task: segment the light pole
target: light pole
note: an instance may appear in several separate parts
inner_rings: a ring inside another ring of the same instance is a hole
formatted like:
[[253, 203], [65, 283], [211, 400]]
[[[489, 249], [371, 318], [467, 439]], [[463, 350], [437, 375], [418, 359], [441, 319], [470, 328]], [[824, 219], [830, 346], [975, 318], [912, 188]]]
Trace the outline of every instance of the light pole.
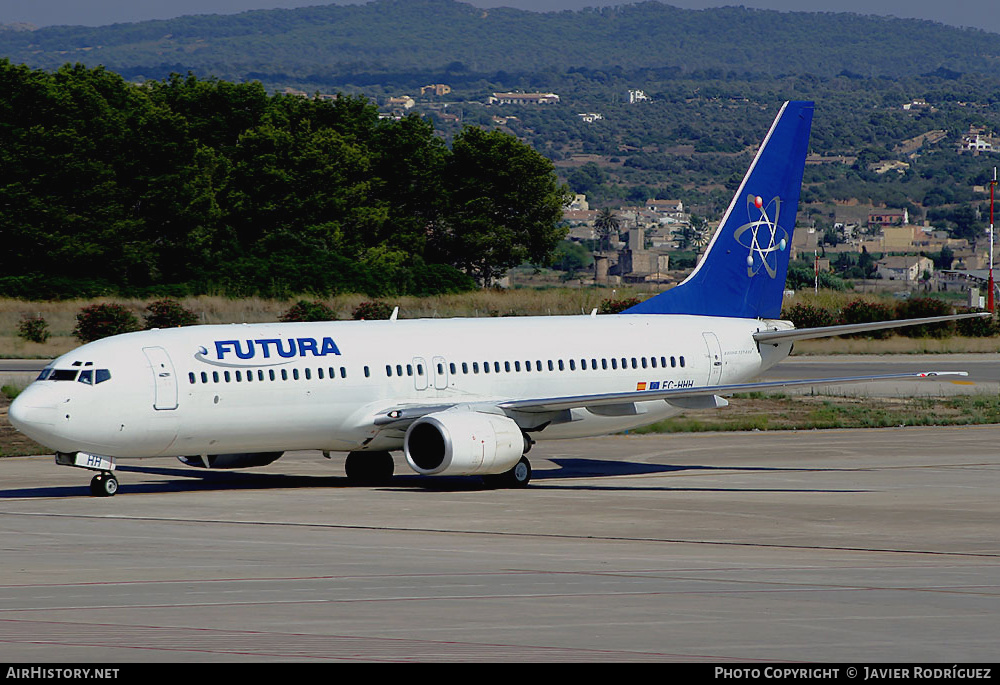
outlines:
[[994, 176], [990, 184], [990, 257], [989, 280], [989, 289], [987, 303], [987, 307], [990, 312], [994, 312], [994, 289], [993, 266], [994, 234], [994, 195], [997, 182], [997, 170], [995, 166], [994, 171]]

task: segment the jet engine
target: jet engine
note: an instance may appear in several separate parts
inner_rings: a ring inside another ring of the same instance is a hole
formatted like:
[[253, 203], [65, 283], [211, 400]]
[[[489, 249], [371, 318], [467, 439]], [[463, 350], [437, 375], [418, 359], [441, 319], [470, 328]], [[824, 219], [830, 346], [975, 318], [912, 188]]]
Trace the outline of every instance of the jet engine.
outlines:
[[526, 440], [519, 426], [507, 416], [465, 410], [436, 412], [422, 417], [411, 424], [404, 437], [404, 451], [408, 463], [418, 473], [424, 475], [464, 475], [505, 473], [516, 465], [525, 451]]
[[233, 469], [248, 468], [268, 465], [282, 456], [284, 452], [263, 452], [261, 453], [237, 453], [210, 455], [188, 456], [177, 457], [182, 463], [196, 468], [217, 469]]

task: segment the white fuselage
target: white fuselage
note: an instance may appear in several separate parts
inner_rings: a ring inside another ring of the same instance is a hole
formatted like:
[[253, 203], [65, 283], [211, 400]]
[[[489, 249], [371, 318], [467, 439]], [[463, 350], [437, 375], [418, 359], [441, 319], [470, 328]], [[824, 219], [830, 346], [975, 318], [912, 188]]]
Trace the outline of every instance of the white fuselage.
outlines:
[[[789, 345], [758, 347], [751, 335], [765, 326], [758, 320], [672, 315], [590, 316], [412, 320], [201, 326], [130, 333], [87, 344], [56, 359], [48, 369], [49, 378], [29, 385], [11, 407], [11, 420], [18, 429], [55, 451], [92, 453], [114, 457], [180, 456], [307, 449], [339, 451], [400, 449], [403, 431], [379, 428], [374, 419], [395, 407], [498, 404], [506, 400], [575, 396], [661, 388], [714, 386], [748, 381], [788, 355]], [[571, 419], [553, 423], [531, 434], [535, 440], [599, 435], [647, 424], [684, 411], [661, 399], [636, 402], [628, 415], [583, 408], [571, 409]]]

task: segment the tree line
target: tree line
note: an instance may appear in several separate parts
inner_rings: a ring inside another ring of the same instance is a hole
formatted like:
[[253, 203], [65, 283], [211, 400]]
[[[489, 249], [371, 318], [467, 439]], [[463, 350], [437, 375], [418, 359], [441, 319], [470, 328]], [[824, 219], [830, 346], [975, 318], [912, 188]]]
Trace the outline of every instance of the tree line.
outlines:
[[566, 230], [558, 226], [568, 190], [559, 184], [549, 161], [509, 134], [467, 126], [448, 145], [423, 118], [381, 119], [375, 106], [360, 95], [324, 99], [268, 94], [259, 82], [238, 83], [180, 75], [136, 85], [105, 69], [69, 64], [51, 73], [2, 60], [0, 68], [0, 206], [0, 293], [20, 297], [90, 296], [103, 293], [188, 295], [207, 292], [285, 297], [293, 293], [425, 294], [463, 290], [492, 282], [512, 266], [525, 262], [545, 263]]

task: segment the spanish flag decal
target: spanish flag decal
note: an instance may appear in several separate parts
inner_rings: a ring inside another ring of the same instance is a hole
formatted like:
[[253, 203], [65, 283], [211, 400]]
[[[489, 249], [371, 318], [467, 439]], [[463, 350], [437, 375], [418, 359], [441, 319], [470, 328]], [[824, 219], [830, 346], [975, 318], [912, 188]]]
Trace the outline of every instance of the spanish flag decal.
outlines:
[[636, 389], [637, 391], [641, 391], [646, 390], [646, 382], [638, 382], [637, 385]]

